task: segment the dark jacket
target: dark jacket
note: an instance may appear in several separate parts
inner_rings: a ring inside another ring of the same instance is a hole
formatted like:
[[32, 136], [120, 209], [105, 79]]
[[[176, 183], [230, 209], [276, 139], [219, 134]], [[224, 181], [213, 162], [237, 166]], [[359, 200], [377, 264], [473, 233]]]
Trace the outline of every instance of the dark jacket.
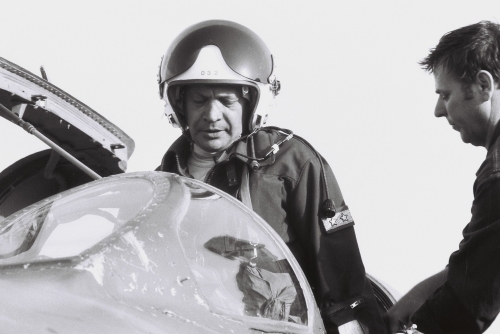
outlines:
[[[354, 223], [343, 198], [336, 180], [328, 164], [322, 159], [326, 178], [323, 177], [319, 156], [303, 139], [295, 137], [284, 143], [276, 154], [272, 154], [268, 159], [260, 161], [260, 169], [251, 170], [249, 176], [249, 187], [253, 210], [271, 225], [287, 244], [302, 268], [312, 288], [319, 306], [322, 311], [324, 323], [331, 333], [337, 332], [336, 327], [355, 319], [369, 329], [369, 333], [385, 333], [384, 327], [370, 283], [366, 276], [353, 227]], [[241, 200], [242, 169], [251, 162], [245, 156], [264, 157], [271, 149], [272, 145], [287, 137], [274, 128], [264, 128], [249, 139], [240, 141], [218, 158], [216, 166], [207, 174], [206, 182], [232, 195]], [[160, 170], [189, 176], [186, 163], [190, 148], [190, 141], [184, 137], [180, 137], [169, 149], [163, 158]], [[337, 214], [333, 220], [326, 220], [321, 209], [327, 193], [334, 202]], [[353, 308], [349, 305], [361, 300], [361, 304]]]
[[417, 325], [419, 330], [427, 334], [440, 333], [482, 333], [489, 327], [500, 311], [500, 135], [500, 127], [497, 127], [486, 157], [476, 174], [476, 180], [473, 187], [474, 199], [471, 210], [472, 216], [470, 221], [463, 231], [463, 239], [460, 243], [458, 250], [451, 254], [449, 259], [447, 280], [417, 311], [411, 319]]

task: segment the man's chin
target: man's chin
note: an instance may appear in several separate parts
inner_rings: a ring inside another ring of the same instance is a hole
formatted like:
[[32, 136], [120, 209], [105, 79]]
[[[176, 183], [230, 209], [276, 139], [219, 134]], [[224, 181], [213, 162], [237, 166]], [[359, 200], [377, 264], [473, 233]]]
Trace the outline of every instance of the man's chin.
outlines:
[[464, 143], [474, 145], [472, 146], [480, 147], [484, 147], [485, 145], [486, 144], [477, 140], [475, 140], [466, 134], [464, 134], [461, 132], [460, 131], [461, 138]]
[[215, 154], [223, 150], [223, 148], [219, 147], [214, 147], [200, 146], [201, 149], [206, 152], [211, 154]]
[[200, 144], [195, 142], [199, 148], [200, 148], [204, 151], [211, 154], [215, 154], [224, 150], [227, 146], [228, 145], [222, 145], [224, 144], [215, 141], [211, 141], [209, 142], [204, 142]]
[[231, 139], [225, 138], [216, 138], [212, 139], [202, 138], [195, 138], [194, 142], [196, 143], [198, 147], [199, 147], [206, 152], [209, 153], [213, 154], [221, 152], [227, 149], [232, 143], [238, 139], [238, 138]]
[[467, 136], [460, 131], [459, 132], [460, 136], [462, 141], [467, 144], [470, 143], [470, 142]]

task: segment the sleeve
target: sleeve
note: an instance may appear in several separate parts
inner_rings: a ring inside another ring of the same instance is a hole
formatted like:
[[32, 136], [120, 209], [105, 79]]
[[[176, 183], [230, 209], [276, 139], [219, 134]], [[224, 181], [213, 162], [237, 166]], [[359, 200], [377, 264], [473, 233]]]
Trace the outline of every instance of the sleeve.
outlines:
[[354, 222], [346, 205], [335, 177], [329, 165], [323, 160], [324, 169], [328, 187], [329, 196], [334, 202], [337, 214], [331, 219], [322, 218], [321, 210], [325, 196], [321, 165], [316, 157], [312, 157], [302, 168], [301, 173], [289, 201], [289, 207], [287, 211], [291, 212], [291, 219], [301, 244], [305, 245], [305, 252], [308, 260], [306, 265], [301, 264], [308, 279], [314, 291], [316, 299], [321, 310], [326, 329], [331, 328], [328, 332], [336, 333], [336, 328], [352, 320], [356, 320], [371, 333], [386, 333], [383, 323], [370, 282], [366, 276], [364, 267], [359, 250], [354, 229]]
[[459, 333], [482, 333], [488, 328], [500, 311], [500, 172], [492, 174], [482, 182], [476, 181], [474, 193], [475, 197], [472, 208], [472, 217], [470, 222], [463, 231], [463, 238], [457, 251], [451, 254], [448, 266], [448, 274], [446, 282], [418, 309], [412, 317], [412, 321], [417, 325], [419, 330], [425, 333]]

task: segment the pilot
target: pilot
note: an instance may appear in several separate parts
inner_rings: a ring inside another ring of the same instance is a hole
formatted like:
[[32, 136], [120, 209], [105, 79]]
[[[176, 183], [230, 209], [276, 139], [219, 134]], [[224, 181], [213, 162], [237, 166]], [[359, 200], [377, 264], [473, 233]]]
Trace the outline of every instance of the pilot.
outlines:
[[354, 230], [354, 221], [341, 193], [337, 182], [328, 164], [307, 141], [287, 130], [275, 127], [263, 127], [274, 98], [280, 92], [280, 83], [273, 72], [275, 65], [273, 57], [262, 39], [246, 27], [229, 21], [209, 20], [188, 27], [172, 43], [162, 59], [158, 79], [160, 96], [166, 103], [165, 113], [173, 126], [182, 129], [182, 134], [166, 152], [158, 169], [201, 180], [234, 196], [262, 217], [284, 240], [301, 266], [313, 290], [328, 333], [337, 333], [340, 328], [364, 328], [364, 333], [385, 333], [385, 327], [370, 282], [366, 277]]

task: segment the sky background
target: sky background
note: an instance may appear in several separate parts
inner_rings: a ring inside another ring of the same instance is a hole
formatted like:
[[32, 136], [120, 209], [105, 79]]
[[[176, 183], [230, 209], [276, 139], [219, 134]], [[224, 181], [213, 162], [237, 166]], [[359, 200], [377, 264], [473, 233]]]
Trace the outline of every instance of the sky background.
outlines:
[[[268, 123], [290, 129], [310, 142], [327, 160], [333, 169], [356, 224], [356, 232], [367, 272], [387, 283], [400, 293], [404, 293], [421, 280], [443, 269], [451, 252], [457, 249], [463, 227], [469, 222], [475, 173], [486, 155], [486, 149], [463, 144], [458, 133], [451, 128], [445, 119], [436, 119], [433, 114], [436, 97], [433, 77], [421, 70], [417, 64], [447, 31], [483, 20], [499, 21], [500, 2], [496, 1], [314, 1], [226, 1], [218, 0], [196, 1], [92, 1], [18, 1], [2, 3], [0, 22], [0, 56], [38, 75], [40, 65], [44, 65], [51, 82], [86, 104], [118, 126], [135, 140], [136, 148], [129, 162], [128, 172], [152, 170], [158, 166], [165, 151], [180, 132], [169, 125], [163, 114], [163, 102], [159, 100], [156, 77], [161, 57], [177, 34], [190, 25], [207, 19], [223, 19], [235, 21], [255, 31], [267, 43], [277, 62], [277, 73], [282, 89]], [[0, 120], [0, 133], [3, 143], [0, 171], [26, 154], [47, 148], [14, 124]]]

